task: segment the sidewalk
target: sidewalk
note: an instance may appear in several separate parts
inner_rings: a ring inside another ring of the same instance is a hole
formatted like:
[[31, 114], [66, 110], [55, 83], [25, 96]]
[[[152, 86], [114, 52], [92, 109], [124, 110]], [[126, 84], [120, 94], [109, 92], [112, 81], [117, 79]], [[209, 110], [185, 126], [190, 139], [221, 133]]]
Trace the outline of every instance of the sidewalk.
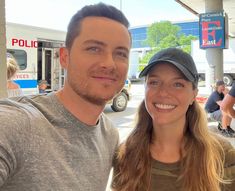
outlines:
[[[218, 128], [217, 127], [218, 123], [216, 122], [208, 122], [208, 128], [212, 131], [217, 133], [220, 134]], [[226, 139], [235, 147], [235, 137], [230, 138], [226, 137], [225, 137], [221, 135], [222, 137]], [[235, 119], [233, 119], [231, 125], [231, 129], [232, 127], [235, 131]]]

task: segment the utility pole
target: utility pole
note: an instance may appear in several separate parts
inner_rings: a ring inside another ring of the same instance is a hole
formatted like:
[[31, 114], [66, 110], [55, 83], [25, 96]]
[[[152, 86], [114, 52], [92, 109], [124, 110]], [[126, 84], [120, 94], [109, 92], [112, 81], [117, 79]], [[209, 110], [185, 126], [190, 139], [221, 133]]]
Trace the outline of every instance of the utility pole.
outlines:
[[6, 63], [6, 28], [5, 11], [5, 0], [0, 0], [0, 98], [3, 98], [7, 97], [7, 77], [6, 72], [7, 68]]

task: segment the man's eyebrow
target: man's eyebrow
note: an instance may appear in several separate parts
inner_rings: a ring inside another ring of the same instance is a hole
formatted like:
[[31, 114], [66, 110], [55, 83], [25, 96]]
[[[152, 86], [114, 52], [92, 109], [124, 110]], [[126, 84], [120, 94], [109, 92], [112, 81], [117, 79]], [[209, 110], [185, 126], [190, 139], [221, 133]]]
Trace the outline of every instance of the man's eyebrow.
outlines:
[[96, 40], [91, 40], [93, 39], [84, 41], [84, 44], [95, 44], [105, 46], [106, 46], [108, 45], [104, 43], [104, 42]]
[[115, 49], [122, 50], [128, 52], [130, 51], [127, 47], [121, 46], [120, 46]]

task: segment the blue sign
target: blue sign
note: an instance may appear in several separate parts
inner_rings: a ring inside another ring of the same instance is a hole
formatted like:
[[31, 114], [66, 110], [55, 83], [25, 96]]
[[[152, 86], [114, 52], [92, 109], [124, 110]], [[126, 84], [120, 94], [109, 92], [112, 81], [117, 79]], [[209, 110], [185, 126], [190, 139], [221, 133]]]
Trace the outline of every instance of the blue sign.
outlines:
[[227, 32], [226, 27], [227, 29], [227, 24], [225, 14], [222, 10], [222, 12], [218, 12], [206, 13], [200, 14], [199, 24], [199, 28], [200, 48], [204, 49], [207, 48], [227, 48], [227, 40], [226, 42], [227, 36]]

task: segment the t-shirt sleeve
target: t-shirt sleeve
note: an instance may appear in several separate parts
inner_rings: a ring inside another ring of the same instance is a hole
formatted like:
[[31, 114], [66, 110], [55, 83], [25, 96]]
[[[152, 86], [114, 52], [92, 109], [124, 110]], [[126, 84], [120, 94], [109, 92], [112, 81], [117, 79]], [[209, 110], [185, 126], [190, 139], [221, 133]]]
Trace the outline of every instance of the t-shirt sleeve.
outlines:
[[231, 95], [233, 97], [235, 97], [235, 82], [234, 82], [231, 89], [230, 88], [229, 95]]
[[25, 145], [27, 145], [27, 139], [24, 133], [23, 128], [27, 123], [28, 120], [23, 112], [21, 112], [16, 108], [12, 108], [11, 106], [3, 105], [0, 104], [0, 189], [1, 191], [1, 186], [5, 183], [10, 176], [15, 173], [15, 172], [22, 160], [18, 159], [23, 157], [24, 144]]

